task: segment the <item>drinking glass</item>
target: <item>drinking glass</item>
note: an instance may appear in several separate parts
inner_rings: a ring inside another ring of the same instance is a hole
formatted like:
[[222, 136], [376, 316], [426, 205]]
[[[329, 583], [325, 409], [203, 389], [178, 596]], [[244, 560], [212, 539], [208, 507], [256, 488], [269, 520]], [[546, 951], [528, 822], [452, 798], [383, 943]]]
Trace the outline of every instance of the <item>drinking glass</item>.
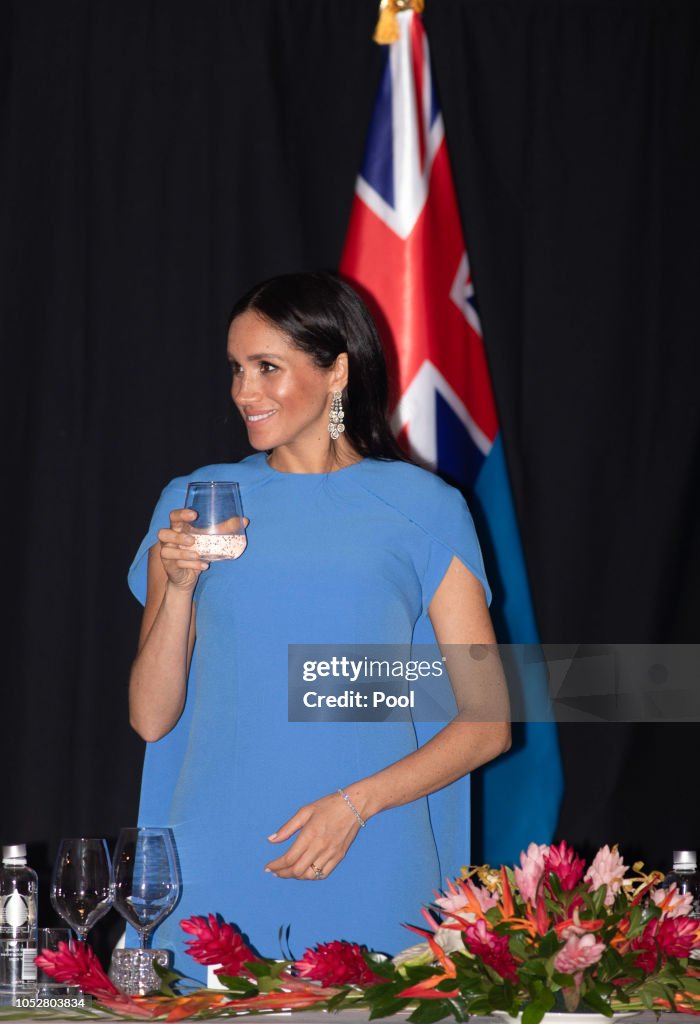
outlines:
[[185, 506], [197, 512], [197, 519], [185, 528], [195, 537], [194, 550], [208, 561], [214, 561], [237, 558], [242, 555], [247, 545], [239, 486], [237, 482], [225, 481], [192, 481], [187, 488]]
[[80, 837], [61, 840], [53, 871], [50, 896], [52, 905], [59, 915], [69, 924], [80, 940], [84, 942], [91, 927], [109, 910], [112, 901], [110, 884], [111, 866], [107, 846], [104, 839]]
[[178, 901], [181, 887], [177, 858], [171, 829], [162, 827], [121, 828], [114, 855], [112, 890], [114, 908], [138, 931], [141, 949], [149, 949], [151, 933], [160, 922], [171, 913]]
[[[36, 992], [37, 997], [41, 999], [52, 999], [79, 996], [80, 990], [75, 986], [70, 986], [63, 982], [57, 982], [55, 978], [45, 973], [43, 969], [37, 967]], [[47, 951], [56, 952], [60, 942], [70, 945], [70, 931], [67, 927], [38, 928], [37, 954], [41, 955]]]

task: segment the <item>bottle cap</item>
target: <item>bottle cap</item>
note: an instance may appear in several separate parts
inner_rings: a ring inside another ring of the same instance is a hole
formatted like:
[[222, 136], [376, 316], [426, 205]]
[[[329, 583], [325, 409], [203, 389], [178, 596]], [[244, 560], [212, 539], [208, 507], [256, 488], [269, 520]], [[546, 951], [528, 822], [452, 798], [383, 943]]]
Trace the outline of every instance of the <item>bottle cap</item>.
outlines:
[[697, 870], [697, 860], [696, 851], [692, 850], [683, 850], [679, 851], [673, 851], [673, 869]]
[[14, 861], [26, 861], [27, 853], [26, 844], [15, 844], [13, 845], [4, 845], [2, 848], [2, 856], [3, 862]]

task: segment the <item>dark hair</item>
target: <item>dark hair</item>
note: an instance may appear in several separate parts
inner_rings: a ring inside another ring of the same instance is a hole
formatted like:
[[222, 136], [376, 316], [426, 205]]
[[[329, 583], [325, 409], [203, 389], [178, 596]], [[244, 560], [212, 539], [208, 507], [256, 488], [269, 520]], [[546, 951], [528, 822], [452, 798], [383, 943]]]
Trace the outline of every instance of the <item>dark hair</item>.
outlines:
[[306, 272], [277, 276], [255, 286], [236, 303], [231, 313], [229, 324], [246, 311], [253, 311], [288, 336], [294, 345], [309, 356], [318, 367], [330, 368], [341, 353], [348, 354], [348, 383], [343, 393], [345, 434], [355, 450], [364, 457], [407, 461], [394, 437], [387, 419], [388, 380], [385, 361], [377, 329], [368, 309], [356, 291], [338, 275], [330, 272]]

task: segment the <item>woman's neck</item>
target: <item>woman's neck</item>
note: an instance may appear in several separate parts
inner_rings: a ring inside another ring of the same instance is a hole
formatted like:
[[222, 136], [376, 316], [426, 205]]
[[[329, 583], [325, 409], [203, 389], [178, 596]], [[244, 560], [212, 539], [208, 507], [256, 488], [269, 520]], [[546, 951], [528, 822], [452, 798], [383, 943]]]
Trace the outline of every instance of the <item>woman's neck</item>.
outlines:
[[284, 473], [323, 474], [342, 469], [361, 460], [361, 457], [343, 437], [337, 441], [330, 443], [328, 447], [321, 448], [311, 451], [307, 448], [301, 451], [294, 450], [289, 446], [281, 446], [271, 451], [267, 457], [267, 462], [273, 469]]

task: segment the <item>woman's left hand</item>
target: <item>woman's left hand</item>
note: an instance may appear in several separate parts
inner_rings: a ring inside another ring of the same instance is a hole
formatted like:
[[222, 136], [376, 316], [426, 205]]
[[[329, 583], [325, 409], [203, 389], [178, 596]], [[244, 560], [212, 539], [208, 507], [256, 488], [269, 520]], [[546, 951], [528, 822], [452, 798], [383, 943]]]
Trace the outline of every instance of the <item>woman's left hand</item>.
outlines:
[[360, 825], [340, 795], [334, 792], [302, 807], [275, 833], [268, 838], [272, 843], [283, 842], [298, 832], [295, 842], [282, 856], [266, 865], [266, 870], [274, 873], [277, 877], [307, 880], [318, 880], [328, 876], [343, 858], [357, 835]]

